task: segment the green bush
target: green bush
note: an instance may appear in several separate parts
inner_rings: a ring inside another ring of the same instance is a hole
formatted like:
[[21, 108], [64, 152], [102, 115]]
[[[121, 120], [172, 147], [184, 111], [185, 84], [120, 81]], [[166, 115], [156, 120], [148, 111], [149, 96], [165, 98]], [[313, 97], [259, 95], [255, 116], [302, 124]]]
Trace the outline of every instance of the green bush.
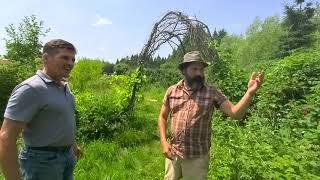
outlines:
[[320, 83], [320, 54], [318, 49], [313, 50], [307, 50], [302, 52], [298, 52], [274, 64], [274, 67], [266, 72], [266, 80], [262, 87], [259, 91], [257, 107], [257, 113], [264, 117], [268, 118], [273, 125], [276, 126], [277, 122], [287, 114], [291, 111], [295, 101], [306, 102], [306, 96], [310, 94], [313, 87]]
[[81, 92], [86, 90], [87, 91], [94, 91], [98, 89], [100, 89], [99, 84], [103, 74], [104, 63], [102, 61], [95, 59], [81, 58], [75, 65], [70, 75], [69, 80], [73, 91], [77, 91]]
[[214, 60], [212, 65], [207, 68], [206, 72], [207, 78], [209, 83], [216, 85], [218, 89], [220, 89], [230, 100], [231, 101], [235, 103], [239, 101], [244, 94], [247, 88], [247, 84], [249, 79], [249, 73], [247, 73], [243, 70], [236, 66], [231, 65], [229, 61], [222, 59], [217, 59], [215, 60]]
[[30, 70], [29, 66], [24, 66], [17, 62], [9, 62], [5, 64], [0, 64], [0, 114], [2, 114], [3, 115], [7, 104], [8, 98], [9, 98], [12, 91], [16, 85], [17, 85], [25, 79], [32, 75], [33, 72]]
[[138, 77], [138, 71], [132, 73], [128, 75], [103, 75], [103, 64], [101, 61], [97, 60], [82, 59], [76, 64], [70, 77], [70, 82], [76, 98], [76, 117], [78, 129], [78, 137], [86, 140], [102, 138], [108, 138], [113, 137], [115, 133], [127, 128], [130, 124], [135, 123], [135, 114], [134, 107], [130, 106], [133, 87], [136, 83], [138, 92], [135, 97], [133, 103], [139, 102], [142, 96], [139, 92], [139, 89], [143, 82], [144, 77]]
[[145, 73], [148, 78], [148, 83], [150, 84], [157, 85], [161, 87], [168, 87], [179, 82], [182, 78], [182, 76], [177, 64], [173, 62], [166, 62], [162, 64], [161, 63], [160, 68], [154, 68], [156, 69], [151, 68], [147, 68], [145, 71]]
[[209, 179], [320, 179], [320, 166], [318, 162], [320, 161], [320, 126], [319, 122], [320, 116], [320, 90], [319, 73], [320, 67], [319, 59], [320, 55], [318, 50], [314, 49], [296, 53], [270, 66], [267, 72], [265, 82], [259, 92], [258, 96], [255, 100], [255, 109], [243, 124], [232, 120], [227, 121], [217, 114], [213, 126], [213, 131], [211, 155], [211, 161], [209, 175]]
[[107, 93], [105, 95], [95, 96], [91, 93], [87, 92], [88, 93], [82, 93], [76, 94], [76, 105], [77, 109], [76, 114], [79, 137], [87, 139], [94, 139], [107, 137], [111, 137], [116, 130], [120, 129], [124, 122], [128, 120], [129, 116], [128, 114], [122, 112], [121, 106], [119, 108], [118, 102], [114, 102], [112, 95]]

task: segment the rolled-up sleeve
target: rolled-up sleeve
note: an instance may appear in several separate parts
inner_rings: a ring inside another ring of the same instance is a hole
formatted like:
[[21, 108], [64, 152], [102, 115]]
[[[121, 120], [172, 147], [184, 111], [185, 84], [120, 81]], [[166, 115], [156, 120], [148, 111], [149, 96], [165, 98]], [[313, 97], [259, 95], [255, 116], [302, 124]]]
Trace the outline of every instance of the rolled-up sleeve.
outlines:
[[214, 103], [216, 108], [219, 108], [222, 103], [228, 99], [220, 90], [216, 89], [213, 91], [215, 91], [214, 94]]
[[166, 92], [162, 101], [164, 105], [168, 106], [169, 108], [170, 105], [169, 100], [170, 94], [171, 96], [172, 87], [169, 87]]

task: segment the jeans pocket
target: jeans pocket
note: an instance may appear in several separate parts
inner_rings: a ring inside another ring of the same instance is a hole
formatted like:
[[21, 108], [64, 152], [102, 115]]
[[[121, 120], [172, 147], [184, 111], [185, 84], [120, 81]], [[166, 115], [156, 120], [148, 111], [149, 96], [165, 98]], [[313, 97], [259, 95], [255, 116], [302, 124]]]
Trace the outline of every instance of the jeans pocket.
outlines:
[[37, 159], [40, 163], [44, 163], [54, 161], [58, 159], [58, 156], [56, 152], [44, 152], [46, 153], [40, 152], [42, 153], [36, 153], [35, 155], [36, 161]]

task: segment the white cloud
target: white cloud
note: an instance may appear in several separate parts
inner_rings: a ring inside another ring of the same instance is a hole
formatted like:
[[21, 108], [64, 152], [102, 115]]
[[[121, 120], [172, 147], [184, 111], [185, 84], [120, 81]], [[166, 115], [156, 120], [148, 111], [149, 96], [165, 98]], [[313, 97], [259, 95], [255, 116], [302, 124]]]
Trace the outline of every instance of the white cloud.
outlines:
[[104, 18], [97, 14], [96, 16], [96, 20], [95, 23], [92, 24], [92, 26], [97, 27], [99, 27], [107, 25], [111, 25], [112, 23], [112, 21], [106, 18]]

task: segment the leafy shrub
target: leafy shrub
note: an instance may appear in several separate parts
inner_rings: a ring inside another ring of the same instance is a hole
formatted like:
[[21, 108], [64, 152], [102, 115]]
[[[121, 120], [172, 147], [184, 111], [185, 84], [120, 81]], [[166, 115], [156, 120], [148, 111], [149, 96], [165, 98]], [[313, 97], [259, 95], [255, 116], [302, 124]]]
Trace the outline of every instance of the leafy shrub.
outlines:
[[2, 114], [3, 116], [7, 103], [8, 99], [14, 87], [28, 77], [32, 75], [33, 71], [32, 73], [30, 69], [28, 66], [24, 66], [17, 62], [12, 62], [8, 61], [8, 63], [6, 63], [0, 64], [0, 114]]
[[320, 166], [318, 162], [320, 161], [320, 124], [319, 126], [320, 112], [319, 51], [315, 49], [296, 53], [274, 64], [269, 68], [266, 76], [266, 80], [259, 92], [256, 102], [256, 110], [254, 110], [245, 123], [239, 123], [231, 120], [227, 121], [218, 114], [215, 119], [213, 127], [213, 147], [211, 150], [211, 162], [209, 174], [210, 179], [320, 179]]
[[229, 62], [227, 60], [223, 59], [216, 59], [211, 66], [209, 66], [206, 72], [208, 80], [209, 83], [214, 84], [216, 85], [218, 89], [221, 89], [224, 94], [233, 102], [238, 102], [244, 94], [246, 90], [249, 77], [246, 72], [236, 66], [231, 66]]
[[[103, 62], [96, 60], [81, 59], [75, 66], [70, 78], [70, 83], [76, 96], [76, 117], [78, 129], [78, 137], [89, 140], [90, 139], [106, 138], [113, 137], [116, 132], [121, 130], [128, 126], [135, 121], [135, 114], [134, 109], [127, 109], [132, 107], [130, 106], [133, 87], [136, 83], [138, 92], [139, 89], [144, 82], [144, 77], [138, 77], [139, 72], [137, 71], [127, 75], [103, 75]], [[139, 92], [135, 97], [134, 102], [138, 102], [142, 97]]]
[[91, 91], [99, 89], [99, 83], [101, 78], [103, 74], [103, 70], [104, 64], [102, 61], [94, 59], [82, 58], [75, 65], [70, 75], [69, 79], [73, 90], [81, 92], [86, 90], [87, 91]]
[[151, 84], [157, 85], [161, 87], [168, 87], [172, 85], [177, 83], [178, 81], [182, 79], [182, 76], [179, 69], [178, 70], [178, 66], [176, 63], [168, 61], [160, 65], [160, 68], [155, 69], [149, 68], [148, 67], [145, 71], [145, 73], [148, 78], [148, 83]]
[[274, 126], [278, 121], [291, 111], [295, 101], [299, 101], [306, 102], [306, 96], [312, 92], [311, 89], [315, 86], [320, 83], [320, 55], [319, 50], [314, 50], [307, 50], [302, 52], [298, 52], [276, 63], [275, 64], [272, 70], [268, 71], [266, 74], [266, 80], [262, 87], [259, 91], [257, 109], [258, 113], [264, 117], [270, 119]]

